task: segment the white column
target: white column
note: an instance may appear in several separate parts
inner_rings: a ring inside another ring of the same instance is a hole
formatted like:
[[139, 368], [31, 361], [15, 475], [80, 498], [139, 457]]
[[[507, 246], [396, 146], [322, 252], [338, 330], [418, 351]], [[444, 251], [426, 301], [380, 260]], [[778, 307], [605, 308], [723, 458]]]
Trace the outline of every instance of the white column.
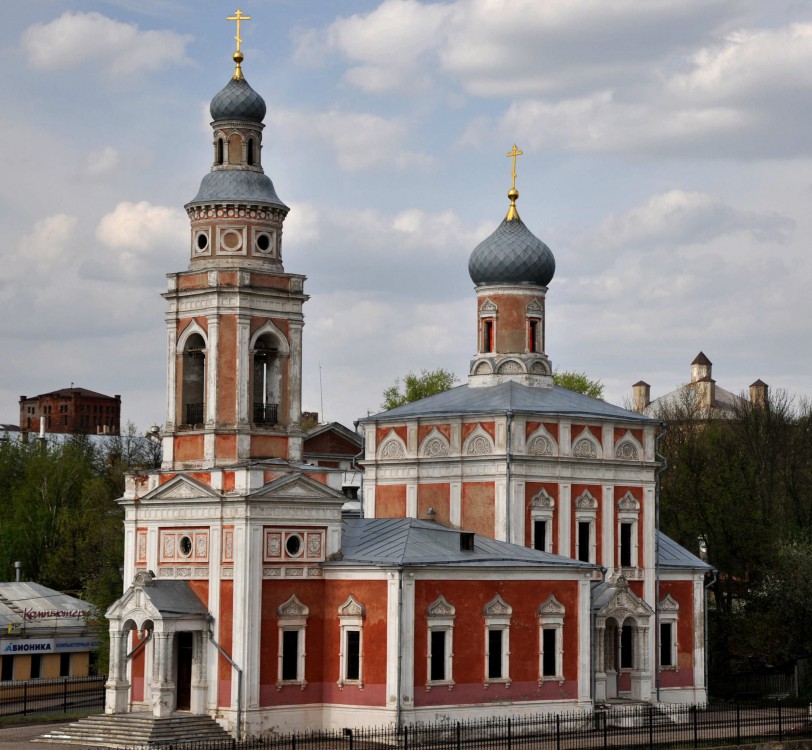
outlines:
[[571, 484], [562, 482], [559, 487], [558, 518], [558, 526], [559, 540], [558, 554], [568, 557], [572, 556], [571, 543], [572, 513], [571, 500]]
[[236, 408], [237, 424], [245, 429], [252, 418], [253, 398], [249, 390], [249, 386], [251, 378], [252, 356], [250, 349], [250, 316], [245, 314], [237, 314], [237, 351], [236, 374], [237, 389], [236, 398]]
[[290, 338], [289, 376], [288, 381], [289, 395], [289, 411], [288, 420], [291, 425], [299, 423], [301, 414], [302, 361], [302, 331], [304, 322], [292, 319], [289, 324]]
[[218, 402], [217, 395], [218, 373], [219, 327], [219, 318], [217, 314], [207, 316], [208, 326], [208, 340], [205, 365], [206, 383], [205, 413], [204, 418], [206, 427], [212, 427], [218, 420]]
[[174, 711], [176, 699], [175, 690], [175, 684], [173, 680], [174, 654], [174, 632], [153, 632], [153, 670], [152, 693], [152, 711], [154, 716], [159, 717], [168, 716]]
[[128, 633], [119, 630], [120, 625], [119, 621], [112, 621], [110, 629], [109, 674], [105, 687], [105, 713], [111, 714], [127, 712], [129, 705], [129, 684], [125, 674], [125, 651]]
[[166, 400], [166, 420], [165, 429], [170, 430], [174, 429], [176, 417], [177, 379], [177, 327], [178, 323], [175, 316], [170, 317], [168, 316], [166, 321], [167, 329], [167, 377]]
[[592, 662], [590, 651], [592, 621], [591, 612], [591, 581], [589, 576], [585, 575], [583, 579], [578, 582], [578, 671], [577, 678], [579, 703], [586, 703], [590, 701], [591, 681], [590, 667]]

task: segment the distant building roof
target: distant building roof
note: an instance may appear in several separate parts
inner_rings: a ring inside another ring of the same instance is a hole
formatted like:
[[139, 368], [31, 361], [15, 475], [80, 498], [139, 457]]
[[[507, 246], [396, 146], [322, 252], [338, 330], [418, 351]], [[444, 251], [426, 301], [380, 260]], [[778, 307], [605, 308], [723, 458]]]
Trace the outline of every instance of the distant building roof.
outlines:
[[79, 387], [71, 387], [69, 388], [64, 388], [41, 394], [34, 396], [23, 396], [20, 400], [31, 400], [46, 397], [51, 397], [68, 398], [72, 396], [77, 396], [85, 398], [102, 398], [109, 399], [120, 398], [119, 394], [115, 396], [110, 396], [87, 389]]
[[602, 419], [621, 420], [640, 423], [654, 421], [649, 417], [558, 386], [547, 388], [527, 386], [510, 381], [493, 386], [473, 388], [466, 384], [412, 403], [362, 419], [361, 422], [375, 421], [381, 419], [390, 420], [429, 416], [438, 417], [457, 415], [502, 413], [506, 412], [557, 415], [590, 419]]
[[77, 615], [79, 611], [90, 612], [92, 606], [87, 602], [70, 595], [65, 594], [34, 582], [0, 582], [0, 635], [6, 631], [9, 624], [23, 627], [27, 630], [47, 629], [71, 627], [84, 627], [84, 616]]
[[[342, 535], [341, 562], [357, 564], [407, 566], [492, 567], [518, 567], [572, 569], [598, 569], [595, 565], [505, 542], [491, 539], [448, 527], [433, 521], [404, 518], [369, 518], [365, 519], [349, 519], [344, 522]], [[462, 550], [460, 538], [465, 533], [473, 537], [473, 550]]]

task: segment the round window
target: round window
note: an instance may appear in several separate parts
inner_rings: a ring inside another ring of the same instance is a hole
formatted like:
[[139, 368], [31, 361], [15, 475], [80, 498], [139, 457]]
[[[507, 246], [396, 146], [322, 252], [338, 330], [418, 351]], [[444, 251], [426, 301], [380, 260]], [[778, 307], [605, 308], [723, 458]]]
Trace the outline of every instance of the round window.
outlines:
[[196, 243], [199, 250], [201, 251], [205, 250], [208, 245], [208, 236], [204, 233], [200, 233], [197, 237]]
[[182, 536], [179, 542], [179, 550], [180, 554], [184, 557], [188, 557], [191, 553], [193, 547], [191, 538], [188, 536]]
[[291, 556], [296, 556], [300, 554], [302, 547], [302, 541], [300, 536], [296, 535], [292, 535], [287, 538], [285, 545], [287, 553]]
[[259, 250], [263, 252], [267, 252], [270, 247], [270, 237], [266, 234], [262, 234], [257, 237], [256, 243]]

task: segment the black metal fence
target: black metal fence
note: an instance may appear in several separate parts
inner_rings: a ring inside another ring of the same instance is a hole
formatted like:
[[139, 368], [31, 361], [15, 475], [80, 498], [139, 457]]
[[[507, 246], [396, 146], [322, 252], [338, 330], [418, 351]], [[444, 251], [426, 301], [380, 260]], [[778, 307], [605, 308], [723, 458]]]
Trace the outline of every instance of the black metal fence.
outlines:
[[725, 745], [812, 738], [812, 726], [809, 707], [776, 702], [762, 705], [673, 706], [640, 706], [553, 715], [540, 715], [478, 721], [412, 725], [399, 728], [389, 727], [280, 735], [242, 742], [212, 743], [185, 743], [163, 747], [190, 750], [397, 750], [605, 750], [641, 750], [666, 746], [670, 749], [711, 747]]
[[19, 716], [36, 716], [47, 717], [68, 714], [93, 713], [104, 709], [104, 692], [105, 676], [93, 676], [91, 677], [72, 677], [36, 680], [0, 682], [0, 718]]

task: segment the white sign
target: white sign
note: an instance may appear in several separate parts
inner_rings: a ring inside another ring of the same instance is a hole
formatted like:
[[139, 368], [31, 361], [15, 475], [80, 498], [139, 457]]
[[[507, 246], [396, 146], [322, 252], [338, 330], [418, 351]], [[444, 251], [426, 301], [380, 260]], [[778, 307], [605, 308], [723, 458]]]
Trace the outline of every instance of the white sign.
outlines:
[[78, 636], [74, 638], [67, 637], [54, 639], [30, 639], [0, 640], [0, 654], [5, 655], [41, 654], [91, 651], [99, 645], [99, 641], [94, 638]]

